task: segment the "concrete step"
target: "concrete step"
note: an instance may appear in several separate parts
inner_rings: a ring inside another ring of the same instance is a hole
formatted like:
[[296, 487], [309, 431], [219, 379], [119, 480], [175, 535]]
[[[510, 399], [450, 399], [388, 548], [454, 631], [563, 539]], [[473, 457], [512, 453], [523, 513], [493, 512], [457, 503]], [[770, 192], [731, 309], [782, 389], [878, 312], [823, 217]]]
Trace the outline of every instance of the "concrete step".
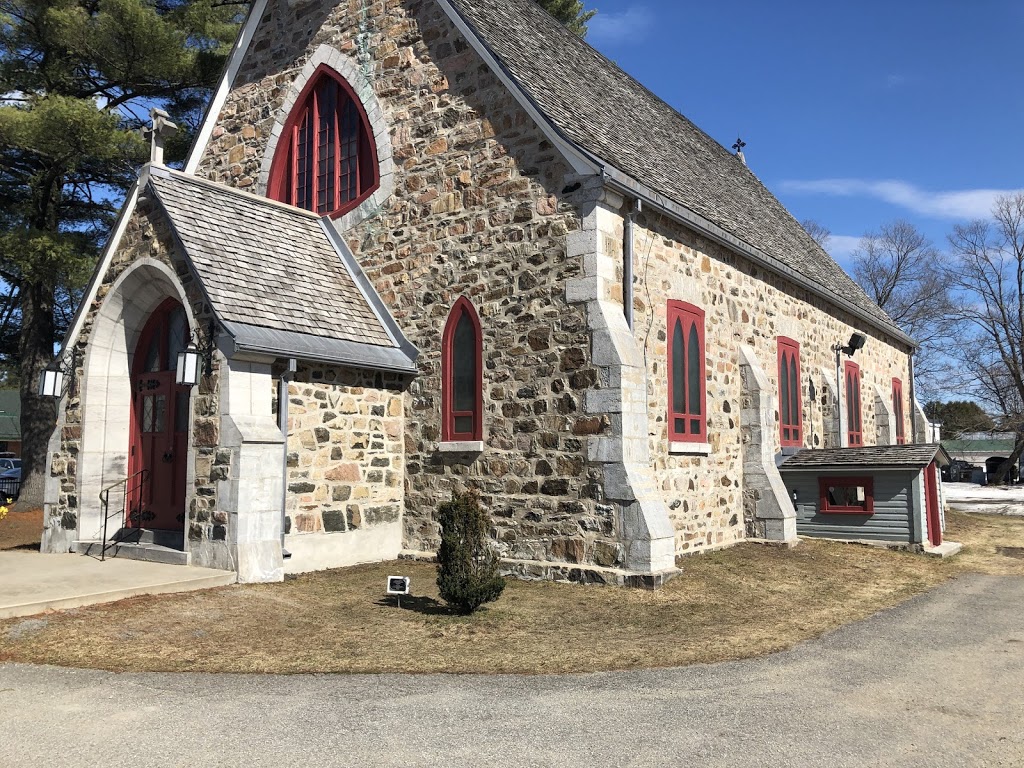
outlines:
[[[107, 558], [114, 558], [127, 559], [175, 565], [182, 565], [187, 566], [191, 564], [191, 554], [182, 550], [151, 543], [141, 543], [118, 541], [111, 541], [105, 554]], [[81, 554], [97, 558], [101, 556], [102, 546], [101, 541], [74, 541], [75, 551]]]
[[952, 556], [960, 552], [963, 546], [961, 543], [950, 541], [945, 541], [937, 546], [926, 545], [923, 552], [927, 555], [943, 558]]

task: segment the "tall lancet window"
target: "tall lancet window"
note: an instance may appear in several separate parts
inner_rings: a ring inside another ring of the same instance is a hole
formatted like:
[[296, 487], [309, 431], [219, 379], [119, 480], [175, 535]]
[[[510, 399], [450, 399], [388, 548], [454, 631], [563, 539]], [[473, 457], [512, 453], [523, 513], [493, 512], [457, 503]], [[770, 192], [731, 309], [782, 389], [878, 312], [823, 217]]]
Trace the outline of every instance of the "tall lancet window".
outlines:
[[442, 440], [447, 441], [482, 441], [482, 337], [479, 319], [473, 305], [463, 296], [456, 301], [448, 317], [442, 340]]
[[778, 341], [780, 444], [785, 447], [802, 447], [802, 410], [800, 376], [800, 345], [794, 339], [779, 336]]

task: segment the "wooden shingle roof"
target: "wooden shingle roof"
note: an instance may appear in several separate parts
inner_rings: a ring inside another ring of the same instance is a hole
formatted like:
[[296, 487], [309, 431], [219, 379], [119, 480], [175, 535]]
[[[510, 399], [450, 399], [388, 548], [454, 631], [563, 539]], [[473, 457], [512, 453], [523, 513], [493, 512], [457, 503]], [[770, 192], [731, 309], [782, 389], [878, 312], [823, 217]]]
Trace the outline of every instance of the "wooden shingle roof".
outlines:
[[710, 222], [749, 247], [801, 275], [833, 297], [839, 305], [850, 304], [884, 330], [910, 341], [895, 324], [815, 241], [745, 165], [697, 126], [543, 11], [534, 0], [447, 0], [521, 89], [572, 145]]
[[816, 450], [805, 449], [786, 459], [778, 468], [783, 472], [797, 470], [882, 468], [891, 469], [901, 468], [918, 469], [926, 466], [936, 459], [940, 465], [947, 465], [950, 460], [942, 446], [936, 443], [921, 443], [917, 444], [874, 446]]
[[240, 346], [282, 356], [350, 363], [393, 370], [415, 371], [415, 350], [406, 340], [331, 224], [314, 214], [183, 173], [153, 166], [148, 172], [148, 185], [163, 209], [220, 322]]

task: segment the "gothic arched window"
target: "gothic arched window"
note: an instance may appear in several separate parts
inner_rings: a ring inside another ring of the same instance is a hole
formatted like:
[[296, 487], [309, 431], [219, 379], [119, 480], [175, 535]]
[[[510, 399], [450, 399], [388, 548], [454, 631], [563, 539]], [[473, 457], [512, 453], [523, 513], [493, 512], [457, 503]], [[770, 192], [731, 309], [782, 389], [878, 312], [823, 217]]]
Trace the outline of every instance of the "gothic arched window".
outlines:
[[480, 322], [473, 306], [465, 297], [461, 297], [455, 303], [448, 317], [442, 340], [442, 441], [482, 441], [482, 338]]
[[678, 301], [669, 301], [667, 311], [668, 335], [669, 440], [673, 442], [705, 442], [707, 437], [704, 332], [704, 312], [698, 307]]
[[350, 85], [327, 66], [321, 65], [314, 73], [298, 98], [284, 126], [274, 157], [268, 187], [268, 197], [323, 215], [338, 216], [354, 208], [379, 186], [379, 171], [376, 152], [367, 118]]
[[802, 411], [800, 373], [800, 345], [794, 339], [779, 336], [778, 341], [780, 440], [782, 446], [802, 447]]

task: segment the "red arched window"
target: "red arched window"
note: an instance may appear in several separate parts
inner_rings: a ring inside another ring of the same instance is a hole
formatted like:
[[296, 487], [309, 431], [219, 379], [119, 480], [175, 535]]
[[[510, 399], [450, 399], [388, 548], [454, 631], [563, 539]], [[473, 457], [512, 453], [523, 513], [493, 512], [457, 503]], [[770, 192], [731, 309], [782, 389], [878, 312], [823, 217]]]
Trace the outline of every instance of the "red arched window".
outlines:
[[442, 441], [482, 441], [482, 338], [480, 322], [473, 306], [464, 296], [454, 303], [445, 327], [442, 342]]
[[268, 197], [324, 215], [336, 216], [346, 213], [367, 198], [379, 186], [379, 171], [376, 152], [367, 117], [349, 84], [328, 67], [321, 64], [299, 96], [284, 126], [273, 160], [268, 187]]
[[800, 373], [800, 345], [795, 340], [780, 336], [777, 341], [778, 353], [779, 385], [780, 442], [783, 447], [802, 447], [802, 411]]
[[669, 441], [702, 442], [707, 441], [704, 332], [704, 311], [697, 307], [686, 303], [670, 300], [667, 307], [668, 339]]
[[859, 366], [852, 361], [846, 361], [844, 371], [845, 376], [848, 446], [855, 447], [863, 445], [861, 399], [861, 389], [860, 382], [861, 376]]
[[906, 440], [905, 434], [904, 413], [902, 383], [899, 378], [892, 378], [892, 396], [893, 400], [894, 416], [896, 423], [896, 441], [898, 445], [905, 444]]

